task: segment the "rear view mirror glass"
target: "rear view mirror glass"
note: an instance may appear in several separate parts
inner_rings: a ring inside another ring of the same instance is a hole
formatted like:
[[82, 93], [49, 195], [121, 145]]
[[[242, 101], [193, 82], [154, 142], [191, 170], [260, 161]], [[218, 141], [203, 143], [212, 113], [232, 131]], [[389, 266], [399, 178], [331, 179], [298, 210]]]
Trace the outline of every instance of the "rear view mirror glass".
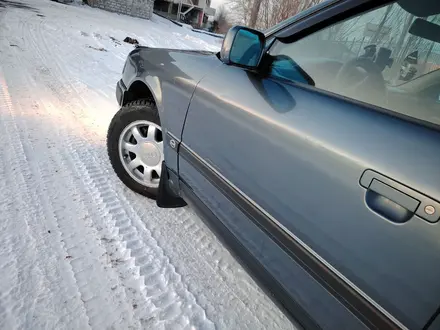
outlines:
[[250, 67], [254, 67], [257, 66], [263, 49], [263, 45], [258, 34], [254, 34], [252, 31], [244, 30], [244, 29], [237, 32], [233, 43], [231, 47], [230, 56], [230, 60], [232, 63]]
[[264, 52], [265, 38], [264, 34], [262, 32], [241, 26], [233, 26], [228, 32], [224, 38], [219, 58], [226, 64], [239, 66], [253, 69], [258, 67]]

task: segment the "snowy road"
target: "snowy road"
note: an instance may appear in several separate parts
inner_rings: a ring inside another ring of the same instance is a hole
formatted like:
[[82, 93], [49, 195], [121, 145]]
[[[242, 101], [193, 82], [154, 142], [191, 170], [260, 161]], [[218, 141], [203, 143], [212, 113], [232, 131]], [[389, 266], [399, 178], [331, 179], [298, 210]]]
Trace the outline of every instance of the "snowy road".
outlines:
[[36, 0], [19, 3], [0, 0], [0, 176], [0, 329], [256, 329], [290, 329], [294, 326], [263, 293], [191, 209], [161, 210], [152, 202], [127, 190], [111, 170], [105, 148], [106, 129], [112, 116], [117, 110], [114, 94], [115, 83], [119, 78], [125, 57], [132, 47], [119, 41], [128, 35], [137, 38], [143, 45], [217, 50], [221, 40], [192, 32], [157, 17], [150, 22], [80, 6], [68, 6], [44, 0]]

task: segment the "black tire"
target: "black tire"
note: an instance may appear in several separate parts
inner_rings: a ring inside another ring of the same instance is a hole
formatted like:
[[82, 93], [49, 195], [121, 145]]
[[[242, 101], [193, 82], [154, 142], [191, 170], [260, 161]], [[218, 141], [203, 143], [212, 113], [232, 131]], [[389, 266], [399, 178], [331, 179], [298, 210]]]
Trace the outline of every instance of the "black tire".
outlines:
[[158, 192], [158, 188], [146, 187], [135, 181], [126, 171], [119, 156], [118, 144], [120, 136], [125, 127], [126, 127], [131, 123], [138, 120], [147, 120], [160, 126], [160, 120], [157, 108], [152, 101], [143, 99], [143, 100], [132, 101], [123, 106], [115, 115], [110, 123], [107, 135], [107, 151], [112, 166], [119, 179], [129, 188], [135, 192], [152, 199], [156, 199]]

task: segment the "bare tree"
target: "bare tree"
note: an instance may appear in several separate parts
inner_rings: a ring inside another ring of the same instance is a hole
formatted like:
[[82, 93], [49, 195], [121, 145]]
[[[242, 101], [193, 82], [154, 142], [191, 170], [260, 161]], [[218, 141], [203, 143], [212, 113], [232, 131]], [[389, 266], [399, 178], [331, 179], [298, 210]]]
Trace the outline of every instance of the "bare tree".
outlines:
[[253, 0], [229, 0], [226, 5], [229, 10], [229, 15], [228, 15], [231, 23], [238, 25], [243, 25], [247, 26], [249, 21]]
[[404, 24], [395, 48], [394, 47], [394, 52], [395, 58], [399, 58], [399, 60], [404, 57], [404, 51], [402, 50], [405, 39], [407, 37], [409, 29], [411, 25], [414, 20], [414, 15], [410, 14], [408, 14], [406, 18], [406, 20]]
[[301, 6], [300, 11], [306, 10], [307, 9], [320, 3], [324, 1], [325, 0], [303, 0], [302, 3], [302, 8]]
[[382, 30], [385, 24], [393, 6], [395, 5], [393, 4], [391, 5], [389, 5], [383, 17], [380, 22], [376, 32], [371, 41], [371, 43], [377, 43], [377, 40], [378, 42], [380, 35], [381, 37]]
[[297, 14], [303, 10], [315, 5], [324, 0], [266, 0], [260, 10], [261, 12], [256, 27], [262, 29], [266, 29], [292, 16]]
[[217, 10], [216, 12], [216, 16], [214, 22], [214, 32], [219, 33], [223, 34], [227, 32], [231, 26], [229, 22], [228, 16], [228, 12], [225, 6], [221, 5]]
[[260, 11], [260, 16], [257, 25], [258, 28], [262, 29], [266, 29], [294, 15], [300, 11], [301, 1], [299, 0], [264, 0], [263, 5]]
[[253, 0], [252, 10], [251, 11], [249, 23], [249, 27], [254, 28], [255, 28], [259, 14], [261, 4], [262, 0]]
[[325, 0], [229, 0], [228, 5], [231, 11], [231, 18], [234, 23], [246, 25], [253, 28], [262, 29], [266, 29], [302, 11]]

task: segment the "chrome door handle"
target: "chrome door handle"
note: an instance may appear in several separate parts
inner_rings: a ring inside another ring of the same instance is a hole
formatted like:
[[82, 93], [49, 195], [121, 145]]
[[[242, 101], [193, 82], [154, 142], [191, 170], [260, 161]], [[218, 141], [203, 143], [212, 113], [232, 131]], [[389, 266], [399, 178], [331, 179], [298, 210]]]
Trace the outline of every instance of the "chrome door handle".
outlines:
[[368, 206], [373, 210], [391, 221], [401, 223], [408, 221], [414, 214], [421, 201], [419, 201], [407, 195], [392, 187], [385, 184], [377, 179], [373, 179], [366, 193], [366, 201]]
[[412, 216], [416, 215], [432, 223], [439, 221], [440, 217], [440, 203], [433, 199], [410, 188], [398, 182], [372, 170], [366, 170], [362, 175], [360, 181], [360, 185], [367, 189], [366, 194], [366, 202], [370, 209], [391, 221], [400, 223], [408, 221]]

